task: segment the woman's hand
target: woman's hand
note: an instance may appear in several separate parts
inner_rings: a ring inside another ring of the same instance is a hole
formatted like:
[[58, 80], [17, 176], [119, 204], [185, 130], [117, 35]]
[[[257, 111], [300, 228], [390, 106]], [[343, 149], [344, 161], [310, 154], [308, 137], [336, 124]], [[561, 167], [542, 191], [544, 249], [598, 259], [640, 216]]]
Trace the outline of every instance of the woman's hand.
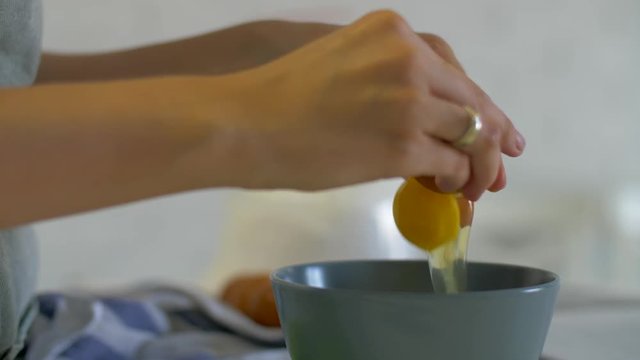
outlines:
[[[390, 177], [433, 176], [441, 189], [447, 191], [462, 189], [469, 199], [476, 201], [485, 190], [500, 183], [504, 173], [501, 169], [501, 152], [511, 156], [520, 156], [525, 143], [510, 121], [482, 90], [461, 71], [445, 60], [406, 24], [399, 15], [389, 11], [379, 11], [368, 15], [349, 26], [338, 30], [269, 64], [237, 75], [236, 81], [245, 83], [247, 101], [243, 111], [245, 121], [238, 123], [245, 150], [239, 160], [248, 165], [241, 186], [253, 188], [291, 188], [307, 190], [322, 189]], [[471, 106], [481, 114], [483, 121], [482, 131], [474, 143], [462, 150], [451, 145], [468, 128], [469, 118], [463, 106]]]

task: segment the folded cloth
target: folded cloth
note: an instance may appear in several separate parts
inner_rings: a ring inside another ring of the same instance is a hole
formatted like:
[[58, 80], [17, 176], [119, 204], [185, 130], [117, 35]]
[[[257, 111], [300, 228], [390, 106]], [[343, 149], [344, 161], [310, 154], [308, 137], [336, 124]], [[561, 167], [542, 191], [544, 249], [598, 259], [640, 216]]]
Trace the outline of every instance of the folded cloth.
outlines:
[[233, 308], [198, 290], [180, 286], [149, 284], [144, 284], [126, 290], [102, 294], [84, 292], [62, 293], [45, 293], [38, 296], [39, 312], [29, 335], [25, 355], [25, 360], [90, 360], [94, 359], [137, 360], [290, 360], [284, 346], [284, 339], [281, 329], [261, 326]]

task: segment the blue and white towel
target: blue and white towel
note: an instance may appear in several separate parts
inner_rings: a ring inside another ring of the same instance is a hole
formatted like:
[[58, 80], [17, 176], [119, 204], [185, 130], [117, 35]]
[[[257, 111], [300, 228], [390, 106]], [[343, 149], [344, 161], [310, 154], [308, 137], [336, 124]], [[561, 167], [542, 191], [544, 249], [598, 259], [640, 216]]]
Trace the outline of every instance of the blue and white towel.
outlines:
[[39, 296], [40, 310], [29, 336], [25, 359], [32, 360], [289, 360], [281, 329], [261, 326], [226, 304], [199, 291], [183, 287], [160, 285], [143, 285], [129, 290], [100, 295], [85, 293], [46, 293]]

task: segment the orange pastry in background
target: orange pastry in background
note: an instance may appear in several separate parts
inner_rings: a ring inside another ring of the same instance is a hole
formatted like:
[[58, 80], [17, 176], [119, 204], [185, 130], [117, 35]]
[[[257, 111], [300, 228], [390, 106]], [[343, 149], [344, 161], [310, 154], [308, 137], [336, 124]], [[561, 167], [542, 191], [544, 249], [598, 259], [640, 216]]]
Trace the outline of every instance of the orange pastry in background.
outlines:
[[268, 275], [261, 274], [255, 275], [242, 275], [231, 279], [225, 287], [222, 293], [222, 300], [235, 308], [252, 319], [259, 324], [270, 327], [279, 327], [280, 323], [270, 280]]

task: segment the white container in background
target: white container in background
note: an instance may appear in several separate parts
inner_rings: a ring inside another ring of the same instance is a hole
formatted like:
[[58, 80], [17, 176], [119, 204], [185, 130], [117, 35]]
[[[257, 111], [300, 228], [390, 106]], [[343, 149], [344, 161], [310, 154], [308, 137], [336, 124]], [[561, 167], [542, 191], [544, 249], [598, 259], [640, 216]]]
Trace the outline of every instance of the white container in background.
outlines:
[[328, 260], [374, 258], [392, 258], [425, 257], [419, 251], [402, 239], [393, 221], [391, 204], [394, 194], [401, 181], [393, 180], [323, 192], [307, 193], [286, 191], [244, 192], [236, 193], [229, 201], [229, 218], [220, 230], [219, 246], [212, 260], [211, 270], [203, 281], [203, 285], [210, 290], [216, 290], [233, 275], [250, 272], [267, 272], [281, 266], [297, 263]]

